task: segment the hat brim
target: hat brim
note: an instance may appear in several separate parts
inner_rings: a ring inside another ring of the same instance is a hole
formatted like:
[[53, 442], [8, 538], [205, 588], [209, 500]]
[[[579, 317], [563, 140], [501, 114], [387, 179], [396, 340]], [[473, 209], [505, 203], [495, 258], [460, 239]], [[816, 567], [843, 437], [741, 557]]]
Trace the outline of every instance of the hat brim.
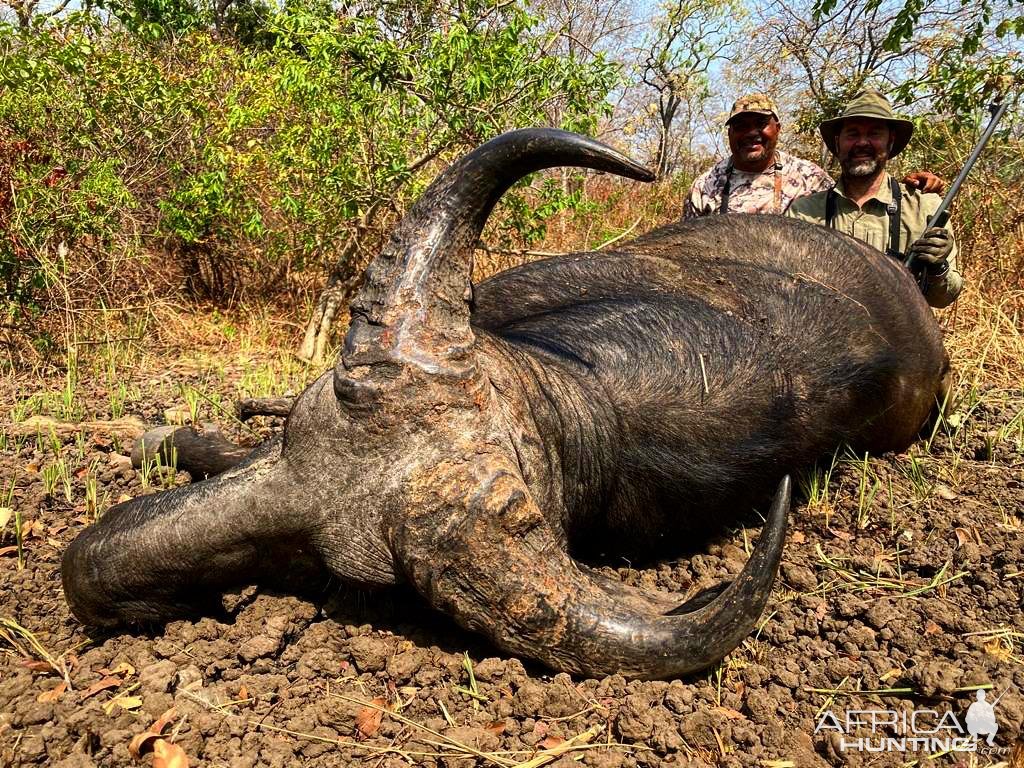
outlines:
[[737, 118], [747, 114], [754, 114], [773, 117], [779, 122], [779, 117], [774, 111], [768, 110], [748, 109], [734, 114], [730, 116], [724, 125], [728, 126]]
[[889, 153], [890, 158], [895, 157], [906, 148], [912, 136], [914, 128], [912, 121], [900, 118], [885, 118], [870, 114], [861, 115], [846, 115], [821, 122], [819, 129], [820, 133], [826, 145], [832, 154], [838, 157], [837, 138], [844, 120], [859, 117], [885, 121], [888, 124], [894, 135], [893, 145]]

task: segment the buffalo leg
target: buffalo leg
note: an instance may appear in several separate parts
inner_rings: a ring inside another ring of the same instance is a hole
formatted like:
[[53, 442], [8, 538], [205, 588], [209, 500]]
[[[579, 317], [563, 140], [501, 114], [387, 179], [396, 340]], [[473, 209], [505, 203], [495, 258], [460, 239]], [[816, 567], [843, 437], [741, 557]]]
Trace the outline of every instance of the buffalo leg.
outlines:
[[282, 397], [280, 398], [242, 398], [237, 401], [236, 406], [239, 419], [244, 422], [255, 416], [270, 416], [287, 417], [295, 401], [294, 398]]
[[227, 440], [219, 430], [213, 429], [200, 432], [191, 427], [166, 426], [150, 430], [137, 440], [132, 451], [132, 463], [137, 468], [141, 468], [145, 462], [157, 459], [165, 466], [174, 466], [179, 470], [186, 471], [196, 480], [218, 475], [239, 464], [251, 453], [252, 449], [236, 445]]

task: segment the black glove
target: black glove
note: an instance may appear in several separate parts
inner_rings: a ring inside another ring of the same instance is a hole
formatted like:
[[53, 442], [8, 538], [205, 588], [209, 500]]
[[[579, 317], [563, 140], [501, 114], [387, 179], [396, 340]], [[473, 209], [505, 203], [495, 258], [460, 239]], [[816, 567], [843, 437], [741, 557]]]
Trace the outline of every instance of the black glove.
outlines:
[[925, 231], [922, 236], [911, 245], [909, 251], [917, 262], [922, 263], [931, 274], [943, 274], [948, 268], [947, 259], [952, 251], [953, 243], [948, 231], [938, 227], [934, 227]]

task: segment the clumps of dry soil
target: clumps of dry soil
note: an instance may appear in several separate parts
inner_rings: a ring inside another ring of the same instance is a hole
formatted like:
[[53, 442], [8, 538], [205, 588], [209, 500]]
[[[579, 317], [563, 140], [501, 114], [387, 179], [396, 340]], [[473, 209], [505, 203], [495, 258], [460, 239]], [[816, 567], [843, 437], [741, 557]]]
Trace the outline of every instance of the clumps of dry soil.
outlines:
[[[923, 755], [842, 751], [840, 733], [815, 730], [822, 713], [861, 709], [952, 711], [962, 717], [980, 685], [998, 695], [996, 749], [978, 756], [979, 766], [1004, 761], [1024, 722], [1024, 623], [1022, 619], [1024, 483], [1020, 392], [988, 391], [950, 436], [940, 430], [928, 448], [862, 462], [852, 457], [820, 470], [818, 487], [805, 477], [804, 500], [795, 509], [780, 580], [760, 628], [715, 669], [685, 680], [632, 683], [621, 678], [573, 679], [503, 655], [399, 589], [377, 594], [351, 592], [331, 583], [279, 583], [224, 596], [222, 614], [130, 632], [88, 635], [69, 613], [62, 596], [58, 561], [65, 545], [91, 521], [88, 482], [106, 504], [188, 478], [142, 480], [127, 460], [128, 442], [97, 429], [57, 435], [57, 450], [69, 469], [70, 501], [62, 484], [47, 493], [44, 475], [55, 460], [50, 436], [17, 438], [9, 423], [0, 468], [24, 528], [21, 569], [9, 520], [0, 547], [0, 616], [11, 619], [0, 636], [0, 765], [64, 768], [129, 765], [129, 741], [172, 707], [176, 711], [164, 734], [199, 766], [512, 766], [542, 755], [549, 765], [603, 768], [667, 765], [763, 766], [896, 765]], [[685, 561], [605, 569], [631, 584], [692, 594], [738, 574], [757, 529], [722, 530]], [[147, 423], [160, 423], [168, 406], [180, 406], [180, 391], [165, 380], [143, 381], [134, 412]], [[223, 419], [222, 426], [236, 438], [252, 441], [280, 427], [275, 419], [256, 424], [255, 434]], [[97, 392], [95, 418], [109, 418]], [[229, 402], [235, 391], [226, 383], [221, 395]]]

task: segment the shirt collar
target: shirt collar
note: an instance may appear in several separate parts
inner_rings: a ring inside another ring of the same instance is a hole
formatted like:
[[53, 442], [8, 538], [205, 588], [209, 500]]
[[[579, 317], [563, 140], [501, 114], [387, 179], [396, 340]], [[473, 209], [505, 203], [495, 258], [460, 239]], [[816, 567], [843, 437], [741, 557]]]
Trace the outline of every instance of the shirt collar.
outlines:
[[[866, 202], [874, 200], [887, 207], [894, 202], [893, 200], [890, 175], [884, 170], [877, 190]], [[848, 200], [851, 200], [846, 194], [843, 180], [841, 176], [835, 187], [836, 192]]]

